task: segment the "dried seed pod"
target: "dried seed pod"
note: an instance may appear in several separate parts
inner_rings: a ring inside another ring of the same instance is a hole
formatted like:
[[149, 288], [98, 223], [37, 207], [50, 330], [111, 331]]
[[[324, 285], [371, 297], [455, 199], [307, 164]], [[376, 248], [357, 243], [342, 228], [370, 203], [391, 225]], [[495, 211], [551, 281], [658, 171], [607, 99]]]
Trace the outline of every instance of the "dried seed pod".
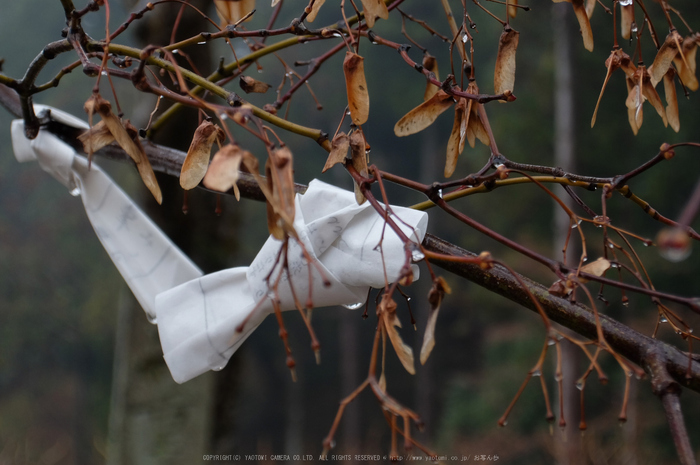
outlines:
[[435, 345], [435, 331], [436, 323], [442, 300], [446, 294], [451, 294], [451, 288], [442, 277], [438, 277], [433, 281], [433, 285], [428, 294], [428, 300], [430, 304], [430, 311], [425, 331], [420, 354], [420, 360], [421, 364], [425, 364]]
[[128, 121], [123, 122], [112, 112], [110, 103], [104, 99], [98, 94], [93, 94], [86, 102], [84, 107], [89, 116], [90, 121], [95, 113], [99, 114], [104, 124], [119, 145], [132, 159], [135, 163], [143, 182], [152, 194], [158, 203], [162, 203], [162, 194], [149, 161], [141, 144], [138, 137], [138, 131]]
[[363, 7], [363, 11], [367, 25], [370, 28], [374, 27], [375, 22], [377, 18], [388, 19], [389, 12], [385, 3], [381, 0], [361, 0]]
[[674, 79], [675, 75], [675, 70], [672, 68], [671, 67], [663, 77], [665, 98], [667, 104], [666, 109], [666, 114], [669, 124], [675, 132], [679, 132], [680, 125], [677, 96]]
[[455, 106], [455, 116], [452, 131], [447, 143], [447, 154], [446, 163], [444, 171], [444, 176], [449, 177], [454, 173], [459, 155], [463, 152], [465, 140], [471, 113], [471, 108], [473, 104], [472, 100], [461, 99]]
[[584, 3], [584, 0], [571, 0], [572, 5], [580, 27], [585, 49], [592, 52], [594, 47], [593, 35], [589, 20]]
[[397, 304], [386, 294], [384, 294], [380, 303], [379, 313], [383, 323], [383, 328], [390, 340], [399, 359], [406, 370], [411, 374], [415, 374], [414, 359], [413, 352], [410, 346], [404, 343], [396, 328], [400, 328], [401, 324], [396, 314], [396, 310]]
[[240, 192], [236, 184], [239, 178], [239, 171], [242, 160], [246, 156], [252, 156], [252, 154], [245, 154], [245, 151], [235, 144], [227, 144], [220, 149], [214, 156], [210, 165], [202, 181], [205, 186], [210, 189], [221, 192], [226, 192], [230, 189], [233, 188], [236, 199], [240, 201]]
[[241, 76], [239, 83], [242, 90], [247, 93], [266, 93], [271, 86], [265, 82], [257, 80], [249, 76]]
[[667, 36], [663, 44], [659, 49], [652, 65], [647, 69], [650, 76], [652, 86], [655, 87], [663, 78], [663, 77], [671, 66], [673, 59], [678, 55], [683, 40], [679, 33], [674, 28]]
[[634, 4], [630, 3], [629, 5], [620, 5], [620, 23], [621, 35], [623, 39], [628, 40], [631, 38], [632, 26], [635, 20], [634, 13]]
[[199, 126], [196, 130], [181, 170], [180, 179], [180, 184], [183, 189], [188, 190], [195, 188], [204, 177], [208, 168], [212, 145], [217, 141], [220, 143], [225, 139], [225, 132], [217, 125], [205, 120]]
[[519, 33], [507, 25], [500, 37], [494, 76], [494, 88], [496, 94], [500, 94], [508, 90], [512, 92], [514, 88], [516, 65], [516, 53], [519, 41]]
[[508, 14], [511, 18], [515, 18], [517, 15], [518, 7], [517, 9], [518, 1], [519, 0], [508, 0], [509, 5], [508, 6], [507, 10]]
[[395, 125], [394, 130], [395, 134], [399, 137], [407, 136], [421, 131], [431, 125], [437, 118], [441, 114], [449, 108], [454, 103], [453, 98], [442, 90], [438, 90], [438, 92], [429, 99], [410, 111], [399, 120]]
[[[351, 161], [352, 165], [359, 174], [364, 177], [368, 177], [368, 167], [366, 151], [366, 146], [363, 134], [358, 131], [351, 133], [349, 140], [351, 151]], [[356, 183], [354, 183], [354, 188], [356, 200], [358, 204], [362, 204], [367, 200]]]
[[325, 172], [337, 163], [345, 163], [349, 149], [350, 144], [348, 136], [345, 133], [341, 132], [334, 137], [331, 144], [331, 151], [322, 172]]
[[325, 2], [325, 0], [310, 0], [314, 2], [307, 16], [307, 21], [309, 22], [313, 22], [316, 18], [317, 14], [321, 7]]
[[352, 121], [355, 125], [362, 125], [367, 121], [369, 113], [369, 97], [364, 69], [364, 58], [347, 50], [343, 64], [349, 108]]
[[[247, 14], [255, 9], [255, 0], [214, 0], [214, 2], [218, 15], [222, 22], [222, 29], [227, 25], [236, 23]], [[246, 21], [250, 20], [249, 17]]]
[[85, 152], [91, 157], [93, 153], [110, 144], [115, 141], [114, 137], [107, 127], [104, 121], [100, 121], [89, 129], [80, 135], [78, 139], [82, 142]]
[[[436, 79], [439, 80], [439, 75], [438, 68], [437, 59], [426, 51], [423, 58], [422, 62], [422, 66], [427, 70], [433, 73]], [[426, 88], [423, 100], [426, 101], [433, 97], [439, 90], [439, 87], [429, 81], [427, 81]]]
[[697, 91], [700, 86], [699, 82], [696, 76], [696, 55], [698, 44], [700, 41], [700, 33], [695, 33], [695, 34], [684, 39], [682, 45], [682, 54], [677, 55], [674, 59], [674, 63], [678, 71], [679, 78], [687, 88], [693, 91]]

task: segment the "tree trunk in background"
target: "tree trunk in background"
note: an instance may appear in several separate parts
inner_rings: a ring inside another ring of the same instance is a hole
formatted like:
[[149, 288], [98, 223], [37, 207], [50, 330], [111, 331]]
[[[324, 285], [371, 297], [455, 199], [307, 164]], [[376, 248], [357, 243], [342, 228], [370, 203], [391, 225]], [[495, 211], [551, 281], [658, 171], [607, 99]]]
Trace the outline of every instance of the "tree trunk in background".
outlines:
[[[215, 380], [211, 372], [181, 385], [174, 383], [163, 359], [156, 326], [148, 323], [143, 311], [130, 292], [125, 290], [119, 311], [109, 436], [109, 465], [167, 464], [172, 465], [200, 463], [203, 454], [214, 453], [213, 448], [226, 441], [218, 437], [220, 432], [232, 435], [232, 416], [224, 409], [222, 419], [217, 413], [222, 402], [217, 395], [231, 395], [236, 376], [220, 376]], [[225, 219], [214, 216], [214, 195], [193, 191], [188, 194], [189, 213], [185, 216], [182, 212], [183, 194], [177, 179], [158, 176], [164, 199], [162, 206], [155, 205], [148, 194], [145, 210], [170, 238], [206, 272], [224, 267], [227, 256], [221, 253], [221, 244], [231, 244], [232, 233], [223, 237], [221, 224]], [[132, 26], [141, 44], [169, 44], [172, 25], [180, 8], [178, 3], [169, 8], [165, 5], [159, 15], [147, 15]], [[198, 122], [197, 111], [186, 110], [170, 123], [156, 137], [154, 141], [186, 151]], [[177, 38], [188, 37], [200, 32], [205, 25], [202, 19], [187, 8], [179, 24]], [[198, 69], [207, 74], [210, 69], [210, 57], [202, 54], [190, 56]], [[144, 108], [130, 109], [134, 113], [149, 114], [155, 98], [144, 98]], [[211, 6], [209, 1], [191, 2], [206, 11]], [[211, 243], [218, 246], [217, 253], [207, 249]], [[230, 213], [225, 218], [226, 224], [232, 226]]]
[[119, 310], [109, 431], [108, 465], [124, 465], [191, 464], [200, 462], [208, 444], [211, 416], [210, 404], [212, 380], [211, 376], [201, 376], [182, 385], [177, 385], [173, 380], [163, 360], [156, 327], [147, 322], [143, 311], [129, 290], [125, 288], [119, 306]]
[[[553, 4], [552, 11], [555, 72], [554, 81], [554, 165], [570, 172], [575, 170], [575, 131], [574, 127], [575, 111], [573, 72], [573, 53], [571, 47], [571, 25], [574, 19], [569, 5]], [[563, 371], [563, 386], [562, 399], [566, 423], [566, 427], [556, 439], [555, 456], [559, 464], [577, 464], [584, 463], [581, 435], [578, 430], [580, 418], [580, 392], [575, 387], [576, 381], [579, 371], [578, 348], [564, 340], [561, 345], [561, 352]], [[559, 205], [554, 203], [554, 245], [553, 256], [561, 259], [563, 246], [570, 227], [570, 218]], [[570, 241], [567, 251], [567, 262], [572, 265], [577, 264], [580, 254], [580, 248], [575, 244], [577, 237]], [[561, 198], [572, 209], [576, 208], [572, 199], [561, 191]]]

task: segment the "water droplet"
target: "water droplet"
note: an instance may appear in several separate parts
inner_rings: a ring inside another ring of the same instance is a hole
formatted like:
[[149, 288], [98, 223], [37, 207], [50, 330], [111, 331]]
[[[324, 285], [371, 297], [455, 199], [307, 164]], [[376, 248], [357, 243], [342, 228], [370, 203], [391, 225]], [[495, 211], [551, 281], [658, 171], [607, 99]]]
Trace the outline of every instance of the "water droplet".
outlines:
[[176, 49], [172, 50], [173, 55], [174, 54], [178, 54], [179, 53], [179, 49]]
[[361, 308], [363, 305], [364, 307], [364, 302], [356, 302], [358, 303], [348, 304], [343, 304], [342, 306], [350, 310], [355, 310]]
[[620, 264], [616, 262], [611, 262], [610, 264], [611, 268], [620, 268]]
[[585, 386], [585, 382], [581, 380], [578, 380], [575, 385], [577, 389], [581, 391], [583, 390]]
[[541, 376], [541, 372], [538, 368], [531, 373], [532, 378], [533, 377], [537, 377]]
[[78, 196], [81, 194], [81, 190], [80, 187], [76, 186], [69, 191], [70, 195], [75, 196], [73, 197]]
[[661, 316], [659, 320], [660, 323], [667, 323], [668, 321], [668, 320], [665, 316]]
[[199, 45], [206, 44], [206, 41], [201, 41], [196, 43]]
[[587, 256], [583, 256], [582, 259], [583, 262], [587, 262], [588, 261], [588, 257]]
[[102, 76], [107, 76], [107, 72], [103, 70], [101, 73]]
[[462, 39], [462, 41], [465, 45], [468, 42], [469, 38], [467, 34], [465, 34], [467, 33], [463, 34]]
[[425, 257], [424, 253], [423, 253], [418, 245], [414, 244], [411, 247], [411, 256], [413, 263], [418, 262], [424, 259]]
[[614, 248], [614, 244], [611, 242], [609, 243], [608, 244], [608, 248], [612, 248], [610, 249]]
[[146, 316], [149, 323], [153, 324], [157, 324], [157, 318], [156, 316], [149, 313], [146, 313]]
[[548, 338], [547, 344], [548, 346], [552, 346], [552, 345], [556, 344], [556, 343], [555, 339], [551, 338], [549, 340]]
[[271, 299], [275, 299], [276, 297], [274, 292], [272, 291], [268, 291], [267, 293], [267, 297]]
[[506, 419], [505, 421], [503, 421], [500, 425], [504, 427], [507, 426], [508, 422]]
[[623, 301], [622, 304], [624, 307], [628, 307], [629, 305], [629, 301]]
[[682, 333], [683, 332], [679, 329], [676, 329], [675, 331], [677, 335], [681, 335]]
[[631, 32], [636, 33], [638, 32], [638, 27], [634, 21], [631, 26]]
[[438, 197], [442, 199], [443, 197], [443, 193], [442, 189], [439, 189], [438, 192]]
[[470, 26], [471, 29], [476, 29], [477, 26], [476, 23], [471, 23]]
[[628, 6], [632, 5], [633, 1], [634, 0], [619, 0], [620, 7], [621, 6]]
[[563, 374], [560, 372], [556, 372], [554, 376], [555, 381], [559, 382], [563, 380]]
[[579, 226], [577, 225], [579, 224], [575, 223], [571, 225], [571, 229], [575, 229]]
[[217, 366], [212, 368], [213, 371], [219, 371], [223, 370], [224, 366]]
[[158, 97], [160, 98], [158, 99], [162, 99], [165, 97], [162, 95]]

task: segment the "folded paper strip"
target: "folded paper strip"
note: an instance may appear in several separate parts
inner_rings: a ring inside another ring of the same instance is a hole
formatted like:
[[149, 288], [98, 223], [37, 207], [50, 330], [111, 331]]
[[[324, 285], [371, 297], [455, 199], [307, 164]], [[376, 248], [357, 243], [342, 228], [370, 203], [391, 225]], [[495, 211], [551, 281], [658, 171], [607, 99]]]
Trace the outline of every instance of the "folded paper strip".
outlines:
[[[405, 244], [369, 204], [357, 205], [354, 194], [314, 179], [304, 195], [297, 195], [294, 226], [302, 244], [316, 265], [310, 266], [296, 241], [290, 239], [287, 254], [288, 272], [282, 270], [278, 258], [282, 242], [270, 237], [249, 267], [237, 267], [202, 276], [201, 271], [170, 241], [111, 179], [94, 164], [90, 170], [85, 158], [50, 133], [43, 131], [32, 141], [25, 139], [22, 120], [16, 120], [12, 126], [12, 137], [16, 158], [21, 161], [37, 159], [44, 170], [52, 174], [75, 194], [80, 193], [87, 213], [100, 240], [151, 320], [157, 322], [165, 360], [175, 381], [181, 383], [212, 369], [221, 369], [241, 344], [273, 309], [272, 299], [277, 299], [282, 310], [296, 309], [295, 299], [303, 305], [310, 299], [315, 307], [354, 304], [366, 300], [370, 286], [380, 288], [398, 278], [406, 259]], [[425, 235], [428, 218], [426, 213], [400, 207], [391, 207], [397, 224], [411, 240], [420, 243]], [[52, 109], [52, 118], [77, 127], [86, 127], [84, 123], [69, 115]], [[273, 284], [282, 272], [276, 294], [271, 292], [267, 279]], [[413, 264], [414, 279], [419, 270]]]

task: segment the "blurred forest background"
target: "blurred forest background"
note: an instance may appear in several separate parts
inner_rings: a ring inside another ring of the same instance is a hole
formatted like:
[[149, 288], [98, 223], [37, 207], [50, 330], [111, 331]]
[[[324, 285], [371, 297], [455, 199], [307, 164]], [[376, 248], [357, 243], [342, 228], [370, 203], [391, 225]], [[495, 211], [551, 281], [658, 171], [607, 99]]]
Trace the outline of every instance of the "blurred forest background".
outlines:
[[[292, 384], [275, 322], [270, 317], [233, 357], [227, 368], [178, 387], [170, 378], [160, 355], [156, 332], [134, 308], [133, 298], [92, 231], [80, 202], [34, 164], [19, 165], [13, 157], [9, 134], [11, 115], [0, 109], [0, 464], [94, 464], [109, 463], [185, 463], [182, 452], [201, 458], [201, 454], [319, 454], [338, 405], [365, 377], [376, 322], [344, 308], [315, 309], [313, 323], [322, 345], [322, 365], [316, 365], [307, 334], [297, 313], [285, 313], [300, 381]], [[586, 390], [587, 432], [578, 433], [578, 413], [568, 413], [568, 438], [556, 427], [550, 431], [538, 382], [530, 382], [504, 429], [495, 425], [538, 355], [545, 335], [537, 315], [443, 272], [452, 289], [438, 319], [437, 344], [430, 360], [411, 377], [390, 352], [387, 377], [390, 392], [425, 418], [426, 430], [416, 436], [439, 454], [500, 456], [499, 463], [553, 463], [566, 460], [563, 448], [577, 451], [577, 463], [676, 463], [677, 458], [661, 405], [653, 395], [647, 380], [633, 381], [628, 423], [617, 425], [625, 378], [610, 356], [603, 359], [610, 382], [606, 387], [590, 380]], [[662, 142], [698, 141], [700, 117], [697, 93], [686, 100], [679, 88], [681, 133], [666, 129], [648, 105], [639, 136], [632, 135], [624, 106], [626, 91], [622, 76], [613, 74], [593, 129], [588, 125], [605, 75], [604, 61], [611, 49], [611, 18], [599, 8], [592, 18], [596, 52], [584, 51], [573, 14], [565, 15], [573, 64], [576, 173], [604, 176], [626, 172], [653, 156]], [[530, 12], [521, 12], [511, 24], [520, 33], [514, 103], [486, 106], [500, 150], [514, 161], [554, 165], [554, 74], [563, 57], [555, 55], [555, 9], [571, 9], [570, 5], [532, 2]], [[222, 216], [215, 215], [216, 196], [204, 192], [191, 196], [186, 217], [179, 188], [165, 187], [164, 209], [156, 209], [130, 166], [97, 160], [165, 228], [205, 271], [249, 264], [266, 237], [265, 204], [224, 198]], [[425, 83], [394, 51], [362, 42], [371, 101], [370, 118], [365, 130], [372, 147], [371, 161], [386, 170], [427, 183], [442, 179], [444, 152], [452, 121], [451, 111], [421, 134], [399, 139], [392, 134], [395, 121], [421, 101]], [[562, 244], [553, 244], [553, 201], [535, 186], [516, 186], [457, 201], [462, 211], [524, 245], [551, 256]], [[0, 5], [0, 50], [4, 73], [17, 79], [46, 43], [59, 39], [64, 22], [60, 1], [28, 0]], [[700, 157], [690, 149], [678, 149], [676, 157], [633, 181], [632, 190], [670, 218], [678, 215], [700, 174]], [[324, 108], [320, 112], [306, 90], [295, 94], [288, 115], [332, 134], [346, 101], [340, 55], [327, 62], [310, 84]], [[389, 453], [389, 431], [375, 398], [366, 392], [347, 409], [333, 453]], [[432, 213], [429, 231], [472, 251], [488, 250], [517, 269], [547, 285], [554, 280], [547, 270], [436, 212]], [[686, 261], [674, 264], [661, 259], [654, 248], [638, 248], [657, 289], [688, 296], [698, 294], [700, 269], [697, 251]], [[313, 141], [283, 134], [295, 156], [296, 182], [306, 183], [316, 177], [351, 189], [351, 179], [338, 167], [321, 176], [326, 154]], [[490, 92], [500, 25], [473, 10], [477, 28], [476, 76], [483, 92]], [[650, 300], [631, 295], [628, 307], [620, 304], [620, 292], [607, 289], [605, 313], [648, 335], [653, 331], [657, 313]], [[79, 116], [94, 83], [77, 70], [63, 79], [58, 89], [36, 96], [35, 102], [49, 104]], [[618, 195], [609, 202], [608, 216], [619, 226], [653, 239], [661, 225]], [[156, 100], [118, 83], [119, 102], [138, 127], [144, 126]], [[402, 9], [450, 35], [439, 2], [406, 1]], [[681, 400], [691, 439], [700, 448], [700, 398], [688, 391]], [[137, 47], [155, 29], [168, 38], [173, 20], [152, 20], [147, 28], [131, 27], [118, 41]], [[205, 76], [216, 68], [219, 56], [233, 59], [222, 43], [184, 51], [201, 61]], [[410, 34], [437, 56], [443, 79], [448, 70], [447, 45], [414, 26]], [[329, 47], [327, 41], [289, 48], [280, 54], [288, 63], [315, 58]], [[480, 168], [489, 155], [485, 146], [464, 151], [456, 173], [464, 175]], [[269, 56], [247, 72], [277, 87], [281, 69], [278, 61]], [[409, 289], [420, 329], [426, 320], [428, 282], [420, 282]], [[191, 133], [166, 128], [157, 141], [186, 151]], [[380, 35], [402, 43], [399, 17], [377, 22], [374, 29]], [[104, 13], [87, 15], [84, 26], [93, 37], [104, 37]], [[66, 54], [51, 62], [38, 81], [44, 82], [75, 58]], [[113, 30], [135, 5], [111, 0]], [[424, 200], [399, 189], [389, 189], [391, 203], [409, 205]], [[258, 12], [246, 28], [264, 27], [269, 16], [269, 1], [259, 1]], [[338, 20], [338, 8], [329, 2], [313, 25], [322, 25]], [[287, 2], [279, 24], [287, 24], [307, 2]], [[587, 365], [579, 353], [564, 375], [575, 381]], [[404, 325], [403, 338], [418, 350], [422, 333]], [[596, 230], [587, 231], [591, 258], [601, 253]], [[599, 193], [578, 192], [596, 211], [600, 209]], [[694, 1], [673, 2], [689, 15], [698, 13]], [[178, 4], [159, 6], [150, 16], [178, 12]], [[126, 346], [150, 351], [135, 362]], [[193, 19], [194, 31], [212, 30], [204, 20]], [[554, 393], [553, 360], [544, 375]], [[250, 99], [260, 106], [275, 99], [270, 94]], [[136, 459], [117, 458], [120, 447]], [[209, 14], [215, 17], [213, 4], [200, 2]], [[669, 330], [658, 336], [677, 344]], [[693, 27], [700, 27], [700, 17], [687, 17]]]

